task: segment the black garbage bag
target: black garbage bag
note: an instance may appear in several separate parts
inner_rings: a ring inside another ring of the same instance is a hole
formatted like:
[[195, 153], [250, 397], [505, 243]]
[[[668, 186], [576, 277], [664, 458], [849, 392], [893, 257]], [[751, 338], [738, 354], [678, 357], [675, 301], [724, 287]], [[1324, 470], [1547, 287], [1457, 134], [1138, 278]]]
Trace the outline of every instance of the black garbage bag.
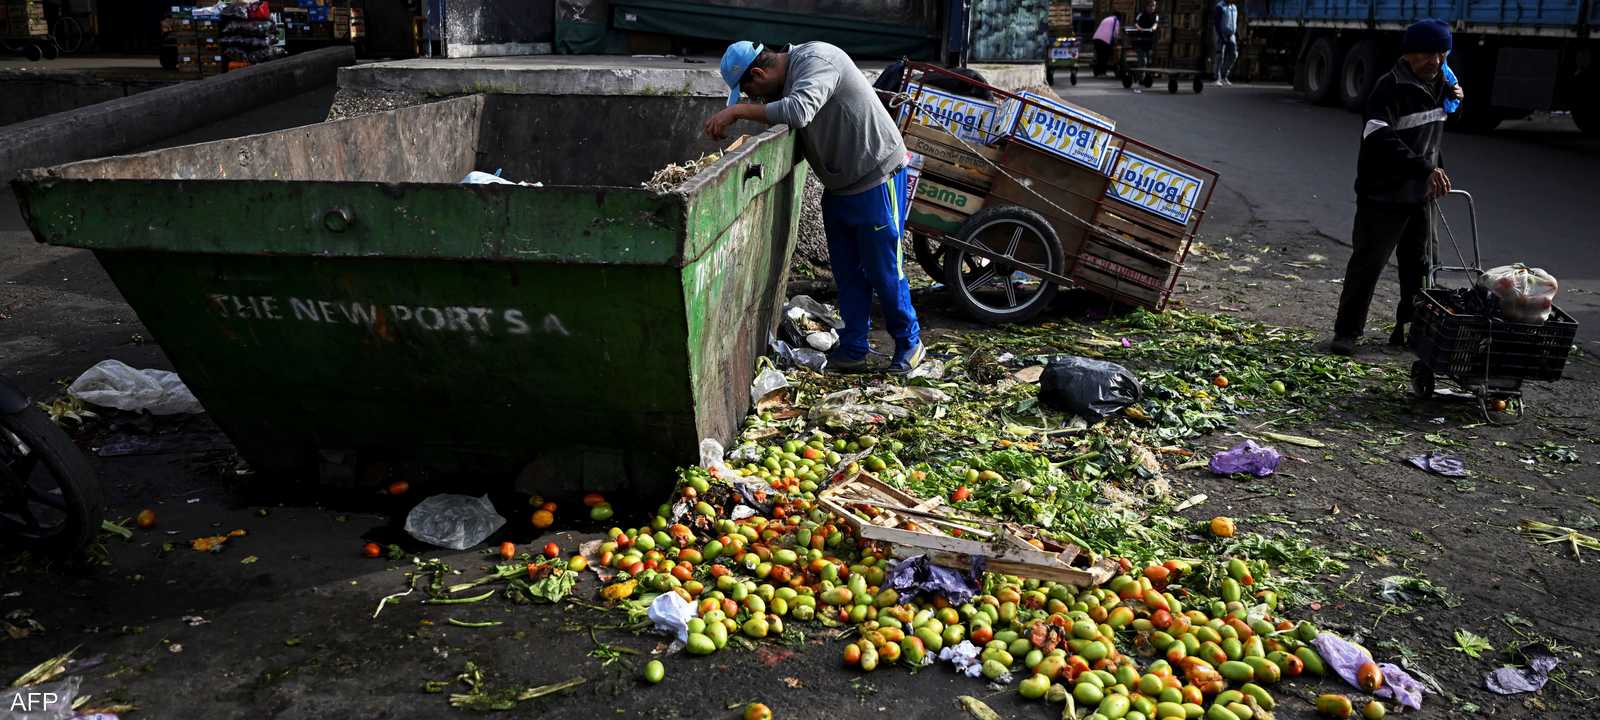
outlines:
[[1075, 356], [1052, 358], [1042, 374], [1039, 395], [1040, 402], [1053, 409], [1071, 412], [1090, 422], [1096, 422], [1137, 402], [1142, 398], [1142, 387], [1137, 378], [1129, 370], [1115, 363]]

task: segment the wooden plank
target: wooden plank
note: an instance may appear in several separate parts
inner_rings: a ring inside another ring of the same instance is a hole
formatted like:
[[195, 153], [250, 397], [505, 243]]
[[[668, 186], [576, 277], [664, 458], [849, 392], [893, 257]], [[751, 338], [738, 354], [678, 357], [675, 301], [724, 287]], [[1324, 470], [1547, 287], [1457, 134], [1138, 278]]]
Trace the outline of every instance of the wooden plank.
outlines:
[[991, 187], [993, 176], [992, 170], [965, 167], [949, 163], [934, 157], [923, 155], [922, 160], [922, 173], [924, 177], [934, 177], [967, 184], [983, 189]]
[[[993, 173], [993, 164], [998, 158], [992, 158], [960, 148], [949, 146], [908, 132], [903, 138], [908, 149], [921, 155], [927, 160], [937, 160], [966, 170], [973, 173], [981, 173], [987, 178]], [[989, 148], [981, 148], [987, 151], [994, 152]]]
[[1173, 234], [1168, 230], [1158, 230], [1134, 219], [1113, 211], [1102, 203], [1095, 216], [1095, 223], [1113, 231], [1152, 246], [1153, 251], [1166, 257], [1169, 252], [1173, 257], [1183, 248], [1185, 238], [1182, 233]]
[[916, 199], [963, 214], [969, 215], [976, 212], [984, 206], [985, 200], [983, 195], [938, 182], [925, 175], [919, 179]]
[[1081, 286], [1096, 294], [1137, 306], [1155, 310], [1159, 309], [1164, 303], [1162, 290], [1151, 288], [1126, 280], [1098, 266], [1104, 260], [1083, 254], [1070, 276]]
[[923, 231], [933, 235], [956, 235], [967, 218], [966, 215], [939, 207], [923, 200], [914, 200], [910, 205], [908, 216], [908, 225], [914, 229]]
[[[943, 147], [960, 154], [981, 157], [993, 162], [999, 162], [1000, 152], [996, 149], [968, 141], [964, 142], [939, 127], [913, 123], [906, 125], [904, 135], [908, 138], [918, 138]], [[940, 156], [957, 164], [982, 165], [982, 161], [963, 163]]]

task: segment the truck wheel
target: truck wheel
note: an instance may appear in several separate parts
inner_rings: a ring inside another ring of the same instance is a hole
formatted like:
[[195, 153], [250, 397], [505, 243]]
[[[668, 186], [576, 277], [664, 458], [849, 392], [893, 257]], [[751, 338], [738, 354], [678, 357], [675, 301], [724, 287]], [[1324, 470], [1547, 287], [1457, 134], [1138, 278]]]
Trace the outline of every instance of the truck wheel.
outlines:
[[1600, 136], [1600, 97], [1596, 97], [1596, 92], [1600, 92], [1600, 81], [1591, 81], [1587, 83], [1580, 83], [1578, 87], [1590, 87], [1589, 91], [1580, 94], [1577, 104], [1572, 108], [1572, 117], [1575, 123], [1581, 131], [1591, 136]]
[[1065, 263], [1057, 234], [1048, 221], [1039, 213], [1017, 206], [996, 206], [982, 209], [967, 220], [958, 234], [960, 239], [982, 247], [1009, 260], [997, 261], [977, 256], [955, 246], [947, 246], [945, 254], [945, 278], [955, 300], [974, 319], [987, 323], [1018, 322], [1030, 319], [1049, 306], [1059, 289], [1054, 282], [1028, 273], [1029, 268], [1041, 268], [1057, 273], [1064, 271]]
[[1306, 99], [1313, 104], [1328, 105], [1338, 101], [1337, 82], [1342, 59], [1335, 41], [1327, 36], [1314, 41], [1301, 64], [1301, 70]]
[[1361, 112], [1365, 109], [1366, 100], [1378, 76], [1376, 43], [1370, 38], [1360, 41], [1347, 52], [1345, 57], [1340, 75], [1339, 89], [1340, 101], [1347, 110], [1354, 112]]
[[1169, 77], [1168, 88], [1170, 94], [1177, 94], [1179, 87], [1178, 77], [1174, 76]]

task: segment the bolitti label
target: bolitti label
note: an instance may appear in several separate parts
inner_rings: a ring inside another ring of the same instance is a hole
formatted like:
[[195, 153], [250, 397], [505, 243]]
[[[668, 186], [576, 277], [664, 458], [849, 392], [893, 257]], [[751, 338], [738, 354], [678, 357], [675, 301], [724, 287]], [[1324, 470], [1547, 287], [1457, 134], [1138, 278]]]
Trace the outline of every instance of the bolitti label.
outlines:
[[1106, 194], [1181, 225], [1188, 223], [1203, 185], [1202, 181], [1131, 151], [1123, 150], [1115, 159], [1109, 174], [1112, 181]]
[[997, 131], [1006, 132], [1025, 143], [1096, 170], [1104, 167], [1115, 126], [1110, 120], [1067, 106], [1033, 93], [1024, 92], [1019, 95], [1037, 105], [1027, 104], [1014, 100], [1007, 100]]
[[[956, 95], [915, 83], [907, 85], [906, 93], [913, 98], [918, 110], [913, 119], [920, 124], [942, 128], [959, 138], [981, 144], [987, 144], [994, 138], [991, 132], [997, 108], [996, 104], [982, 100]], [[909, 111], [909, 106], [902, 106], [902, 114]]]

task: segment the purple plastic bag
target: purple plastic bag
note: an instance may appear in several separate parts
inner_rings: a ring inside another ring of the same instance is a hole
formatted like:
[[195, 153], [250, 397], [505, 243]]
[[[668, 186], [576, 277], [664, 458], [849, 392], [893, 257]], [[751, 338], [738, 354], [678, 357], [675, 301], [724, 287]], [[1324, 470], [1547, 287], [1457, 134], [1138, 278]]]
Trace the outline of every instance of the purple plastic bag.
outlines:
[[1529, 662], [1526, 668], [1500, 668], [1485, 675], [1485, 684], [1488, 689], [1499, 694], [1506, 695], [1538, 691], [1548, 682], [1548, 674], [1561, 662], [1542, 645], [1530, 645], [1523, 648], [1522, 652]]
[[925, 555], [917, 555], [894, 563], [888, 571], [884, 586], [905, 593], [909, 591], [942, 594], [953, 606], [969, 602], [977, 593], [981, 585], [978, 579], [983, 574], [982, 560], [975, 558], [973, 570], [965, 572], [933, 564]]
[[[1359, 688], [1357, 673], [1360, 667], [1373, 659], [1365, 650], [1330, 633], [1321, 633], [1311, 643], [1330, 669], [1351, 686]], [[1402, 705], [1414, 709], [1420, 709], [1424, 687], [1401, 668], [1388, 663], [1378, 665], [1384, 677], [1384, 686], [1372, 693], [1381, 698], [1393, 698]]]
[[1216, 454], [1212, 457], [1209, 467], [1212, 472], [1223, 475], [1229, 475], [1237, 473], [1248, 473], [1258, 477], [1265, 477], [1272, 474], [1281, 461], [1281, 454], [1273, 448], [1258, 445], [1252, 440], [1246, 440], [1230, 449]]

